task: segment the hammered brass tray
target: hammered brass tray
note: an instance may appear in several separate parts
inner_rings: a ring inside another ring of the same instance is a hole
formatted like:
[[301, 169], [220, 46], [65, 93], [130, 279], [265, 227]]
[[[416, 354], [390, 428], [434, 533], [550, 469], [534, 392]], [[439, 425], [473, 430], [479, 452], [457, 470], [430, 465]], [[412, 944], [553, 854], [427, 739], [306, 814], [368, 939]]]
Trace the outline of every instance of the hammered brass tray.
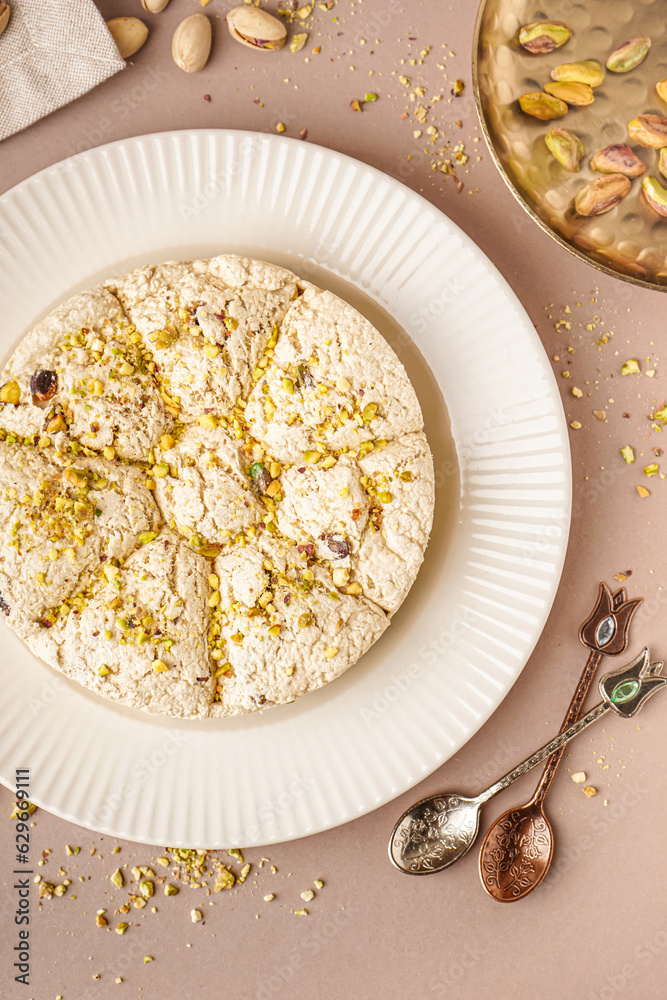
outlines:
[[[599, 217], [582, 218], [572, 210], [575, 192], [599, 175], [587, 165], [596, 151], [612, 143], [629, 143], [648, 166], [647, 174], [667, 183], [657, 170], [658, 151], [634, 146], [628, 139], [627, 123], [640, 114], [651, 113], [667, 117], [667, 104], [656, 94], [655, 83], [667, 77], [667, 20], [665, 3], [657, 0], [545, 0], [544, 7], [525, 0], [482, 0], [477, 20], [473, 53], [473, 80], [478, 113], [490, 151], [507, 184], [532, 218], [551, 236], [572, 253], [606, 273], [649, 288], [667, 291], [667, 220], [648, 207], [641, 192], [641, 178], [633, 180], [631, 192], [617, 208]], [[595, 90], [595, 102], [587, 107], [571, 107], [566, 116], [545, 123], [524, 114], [519, 108], [518, 97], [525, 92], [541, 90], [550, 79], [550, 70], [561, 63], [595, 58], [604, 66], [608, 55], [625, 41], [639, 35], [650, 35], [653, 44], [646, 60], [626, 75], [607, 72], [605, 81]], [[518, 44], [518, 30], [524, 23], [547, 18], [565, 22], [574, 32], [566, 44], [547, 55], [531, 55]], [[543, 140], [550, 127], [564, 127], [578, 134], [586, 150], [578, 173], [570, 173], [551, 156]]]

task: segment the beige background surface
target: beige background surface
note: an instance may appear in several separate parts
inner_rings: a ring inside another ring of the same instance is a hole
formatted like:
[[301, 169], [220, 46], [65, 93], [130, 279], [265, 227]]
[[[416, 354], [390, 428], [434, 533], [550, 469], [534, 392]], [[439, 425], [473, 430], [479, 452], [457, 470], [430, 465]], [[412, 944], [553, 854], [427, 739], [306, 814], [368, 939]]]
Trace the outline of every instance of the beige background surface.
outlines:
[[[494, 261], [524, 303], [555, 365], [568, 418], [582, 425], [573, 431], [574, 519], [564, 576], [548, 625], [522, 676], [494, 716], [460, 753], [413, 791], [363, 819], [306, 840], [245, 853], [254, 868], [244, 884], [219, 894], [184, 887], [176, 898], [156, 893], [157, 912], [133, 910], [125, 919], [112, 912], [127, 897], [107, 880], [118, 864], [151, 865], [161, 850], [108, 840], [38, 811], [32, 828], [33, 856], [52, 850], [38, 872], [51, 881], [73, 880], [65, 895], [38, 905], [33, 892], [33, 977], [29, 989], [11, 982], [13, 928], [11, 794], [0, 788], [1, 995], [39, 1000], [126, 997], [160, 1000], [191, 996], [281, 1000], [426, 997], [607, 1000], [663, 998], [667, 935], [664, 853], [667, 703], [656, 698], [635, 722], [603, 721], [572, 745], [546, 803], [556, 839], [556, 857], [547, 882], [526, 900], [505, 907], [487, 898], [479, 883], [476, 850], [448, 873], [411, 880], [392, 869], [386, 857], [386, 838], [397, 815], [416, 797], [439, 789], [478, 790], [524, 756], [558, 728], [586, 658], [576, 631], [593, 606], [598, 582], [626, 573], [628, 595], [646, 598], [633, 624], [631, 652], [648, 642], [655, 657], [667, 656], [664, 517], [666, 485], [658, 474], [647, 480], [642, 468], [654, 460], [667, 470], [663, 439], [649, 417], [665, 397], [662, 363], [666, 298], [602, 276], [564, 253], [524, 217], [478, 141], [469, 70], [475, 3], [339, 1], [330, 13], [318, 9], [309, 24], [310, 40], [303, 52], [255, 53], [231, 42], [221, 21], [228, 4], [215, 0], [205, 10], [214, 21], [214, 51], [206, 71], [190, 78], [174, 67], [169, 56], [171, 33], [182, 16], [200, 8], [194, 0], [175, 0], [157, 17], [141, 11], [138, 0], [104, 0], [103, 15], [140, 14], [152, 28], [148, 42], [125, 71], [90, 94], [0, 145], [0, 191], [71, 153], [127, 136], [171, 128], [234, 127], [273, 131], [280, 120], [289, 134], [351, 154], [401, 179], [454, 219]], [[433, 166], [426, 135], [415, 140], [414, 107], [443, 92], [428, 118], [453, 145], [463, 139], [469, 162], [457, 170], [464, 189]], [[529, 797], [537, 777], [529, 775], [484, 810], [484, 829], [502, 810]], [[125, 936], [95, 926], [95, 912], [105, 907], [111, 928], [122, 918], [133, 922]], [[599, 794], [589, 800], [568, 775], [582, 769]], [[370, 89], [380, 96], [359, 115], [348, 104]], [[639, 359], [643, 374], [622, 378], [620, 365], [629, 356]], [[299, 895], [320, 877], [326, 885], [306, 905]], [[457, 76], [467, 84], [464, 96], [450, 101], [450, 87]], [[618, 450], [632, 444], [638, 460], [628, 467]], [[409, 65], [428, 44], [433, 48], [421, 65]], [[411, 103], [409, 93], [422, 84], [426, 95]], [[206, 918], [195, 926], [189, 917], [196, 906]], [[264, 854], [278, 870], [258, 867]], [[642, 500], [636, 490], [641, 483], [651, 492]], [[68, 858], [65, 844], [82, 849]], [[292, 914], [304, 904], [308, 917]]]

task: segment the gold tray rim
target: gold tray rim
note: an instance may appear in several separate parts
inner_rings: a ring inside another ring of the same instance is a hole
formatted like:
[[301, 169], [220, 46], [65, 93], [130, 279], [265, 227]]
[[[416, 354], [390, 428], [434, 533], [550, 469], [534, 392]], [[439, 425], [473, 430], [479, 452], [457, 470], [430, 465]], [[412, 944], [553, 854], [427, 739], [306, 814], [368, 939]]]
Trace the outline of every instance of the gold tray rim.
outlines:
[[489, 0], [481, 0], [476, 17], [473, 40], [472, 61], [472, 76], [474, 100], [479, 121], [486, 144], [493, 161], [505, 183], [516, 200], [543, 232], [572, 255], [599, 271], [612, 277], [634, 285], [663, 293], [667, 292], [667, 284], [648, 281], [614, 269], [599, 262], [571, 244], [547, 224], [534, 210], [518, 189], [505, 167], [495, 147], [483, 110], [479, 76], [479, 51], [482, 23]]

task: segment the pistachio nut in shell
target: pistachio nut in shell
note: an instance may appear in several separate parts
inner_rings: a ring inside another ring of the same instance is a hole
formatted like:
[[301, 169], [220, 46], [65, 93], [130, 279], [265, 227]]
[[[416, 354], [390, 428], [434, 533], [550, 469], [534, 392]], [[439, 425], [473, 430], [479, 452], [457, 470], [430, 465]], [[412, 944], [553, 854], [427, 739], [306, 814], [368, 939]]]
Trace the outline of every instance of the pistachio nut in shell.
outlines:
[[544, 20], [529, 23], [521, 28], [519, 34], [519, 43], [528, 51], [534, 54], [546, 54], [565, 44], [571, 36], [572, 32], [563, 22], [557, 21]]
[[584, 83], [594, 88], [600, 85], [605, 79], [605, 73], [600, 63], [595, 60], [584, 61], [561, 64], [553, 69], [550, 74], [553, 81], [573, 83]]
[[202, 71], [207, 62], [210, 54], [212, 39], [212, 30], [209, 18], [204, 13], [195, 13], [185, 18], [178, 26], [172, 38], [172, 55], [176, 65], [184, 71], [190, 73]]
[[631, 138], [640, 145], [649, 148], [659, 149], [667, 145], [667, 118], [658, 115], [647, 114], [639, 116], [628, 124], [628, 132]]
[[667, 147], [660, 149], [658, 168], [661, 174], [667, 179]]
[[570, 82], [559, 81], [546, 84], [544, 89], [547, 93], [560, 99], [571, 105], [584, 106], [590, 105], [594, 100], [593, 90], [588, 84], [576, 82]]
[[579, 172], [579, 161], [584, 155], [584, 146], [578, 136], [566, 129], [555, 128], [548, 131], [545, 137], [545, 144], [556, 160], [570, 172]]
[[229, 31], [233, 38], [245, 45], [256, 50], [274, 50], [282, 48], [285, 43], [287, 33], [285, 25], [275, 17], [262, 9], [248, 5], [243, 5], [232, 9], [227, 13], [226, 18]]
[[626, 42], [611, 53], [606, 62], [606, 68], [613, 72], [620, 73], [628, 72], [640, 65], [646, 57], [651, 46], [651, 38], [647, 36], [638, 36]]
[[568, 107], [565, 102], [544, 92], [530, 92], [523, 95], [519, 98], [519, 104], [523, 112], [541, 120], [548, 120], [563, 116], [567, 113]]
[[653, 210], [662, 216], [667, 217], [667, 189], [661, 185], [657, 179], [649, 176], [644, 178], [642, 182], [642, 186], [645, 198], [648, 203]]
[[586, 185], [577, 193], [574, 204], [576, 212], [582, 216], [597, 216], [605, 213], [616, 207], [630, 191], [631, 185], [630, 179], [621, 173], [607, 175], [597, 178]]
[[142, 6], [146, 11], [153, 13], [158, 13], [165, 9], [169, 2], [169, 0], [141, 0]]
[[8, 4], [0, 1], [0, 34], [2, 34], [7, 26], [11, 15], [11, 10]]
[[627, 144], [612, 144], [598, 151], [591, 160], [590, 165], [593, 170], [606, 174], [619, 173], [631, 178], [637, 177], [643, 174], [647, 169], [646, 165]]
[[132, 17], [118, 17], [110, 20], [106, 23], [122, 58], [127, 59], [136, 53], [144, 44], [148, 36], [148, 28], [140, 19]]
[[659, 81], [656, 85], [656, 90], [659, 96], [663, 101], [667, 102], [667, 78], [666, 78]]

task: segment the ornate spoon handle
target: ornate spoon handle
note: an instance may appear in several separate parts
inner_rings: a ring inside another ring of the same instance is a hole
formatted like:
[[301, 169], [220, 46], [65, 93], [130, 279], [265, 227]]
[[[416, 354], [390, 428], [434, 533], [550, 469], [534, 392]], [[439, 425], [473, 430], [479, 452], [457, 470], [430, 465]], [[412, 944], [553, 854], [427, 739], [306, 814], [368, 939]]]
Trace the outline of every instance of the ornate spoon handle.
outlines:
[[[595, 673], [603, 656], [617, 656], [625, 652], [628, 646], [630, 624], [638, 607], [642, 602], [641, 598], [627, 599], [625, 588], [620, 588], [613, 595], [606, 583], [600, 582], [596, 606], [579, 630], [580, 641], [590, 650], [589, 657], [561, 728], [565, 729], [578, 718]], [[562, 749], [550, 758], [545, 767], [532, 800], [535, 805], [542, 805], [562, 757]]]
[[[565, 729], [578, 719], [587, 694], [598, 666], [602, 658], [601, 652], [591, 650], [585, 667], [561, 728]], [[562, 747], [549, 758], [540, 779], [532, 801], [536, 804], [542, 803], [549, 789], [561, 760], [565, 749]]]
[[478, 796], [479, 803], [484, 803], [506, 788], [521, 776], [543, 761], [553, 753], [559, 750], [574, 737], [610, 710], [610, 705], [604, 701], [596, 706], [553, 739], [498, 780], [485, 791]]

